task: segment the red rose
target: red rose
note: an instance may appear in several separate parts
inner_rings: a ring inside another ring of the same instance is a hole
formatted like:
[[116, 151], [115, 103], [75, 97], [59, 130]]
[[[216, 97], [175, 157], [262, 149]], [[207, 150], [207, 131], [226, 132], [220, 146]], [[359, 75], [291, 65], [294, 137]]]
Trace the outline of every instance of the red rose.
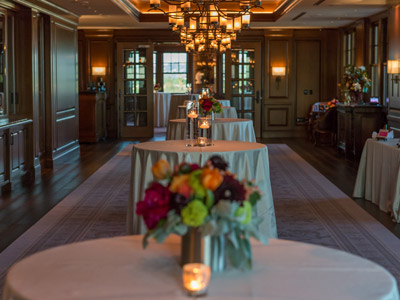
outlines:
[[204, 99], [202, 105], [202, 109], [206, 112], [210, 112], [211, 109], [213, 105], [213, 102], [209, 99]]
[[136, 210], [137, 215], [142, 215], [148, 229], [152, 229], [156, 227], [159, 221], [167, 216], [169, 210], [170, 198], [171, 195], [169, 189], [165, 187], [157, 182], [153, 182], [151, 186], [145, 191], [145, 195], [144, 200], [137, 203]]

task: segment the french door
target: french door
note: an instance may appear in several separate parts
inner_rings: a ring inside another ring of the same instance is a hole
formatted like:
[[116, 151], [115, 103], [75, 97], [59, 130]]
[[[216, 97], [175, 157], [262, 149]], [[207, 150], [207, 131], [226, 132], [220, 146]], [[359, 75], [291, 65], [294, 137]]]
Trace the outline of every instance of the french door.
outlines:
[[260, 137], [261, 111], [261, 56], [261, 44], [254, 42], [252, 43], [237, 43], [232, 45], [232, 50], [226, 53], [225, 64], [225, 81], [225, 97], [231, 100], [231, 105], [236, 108], [239, 118], [252, 119], [253, 121], [256, 137]]
[[119, 136], [123, 138], [153, 137], [153, 45], [144, 43], [117, 43], [117, 80], [119, 108]]

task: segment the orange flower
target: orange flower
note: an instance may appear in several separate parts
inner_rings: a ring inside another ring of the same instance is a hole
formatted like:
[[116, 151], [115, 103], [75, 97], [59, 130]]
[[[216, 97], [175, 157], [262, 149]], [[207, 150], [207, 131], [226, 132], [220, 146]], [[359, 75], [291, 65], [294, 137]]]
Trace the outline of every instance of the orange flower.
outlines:
[[218, 169], [211, 169], [205, 168], [203, 172], [201, 182], [202, 180], [202, 184], [205, 188], [210, 190], [213, 191], [217, 189], [219, 187], [223, 180], [223, 178]]
[[188, 174], [183, 174], [185, 175], [174, 176], [172, 179], [169, 189], [172, 193], [178, 193], [186, 197], [187, 198], [189, 198], [191, 190], [189, 183], [189, 179], [190, 175]]
[[152, 168], [152, 172], [155, 178], [160, 179], [160, 180], [165, 179], [171, 175], [171, 169], [169, 163], [165, 160], [159, 160], [154, 164]]

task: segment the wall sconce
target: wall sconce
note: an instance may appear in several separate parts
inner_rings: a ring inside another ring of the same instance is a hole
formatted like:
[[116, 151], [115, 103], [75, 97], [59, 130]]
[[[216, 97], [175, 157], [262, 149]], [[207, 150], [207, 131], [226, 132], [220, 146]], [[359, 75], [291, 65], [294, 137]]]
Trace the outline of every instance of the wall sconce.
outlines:
[[[398, 74], [400, 74], [400, 60], [388, 60], [387, 65], [387, 73], [389, 74], [393, 74], [392, 79], [396, 84], [400, 81]], [[394, 76], [395, 75], [397, 76]]]
[[92, 75], [95, 76], [105, 76], [106, 74], [106, 68], [104, 67], [92, 67]]
[[275, 78], [275, 80], [277, 87], [278, 90], [281, 80], [281, 76], [285, 76], [286, 74], [286, 67], [272, 67], [272, 76], [276, 77]]
[[102, 77], [100, 76], [105, 76], [106, 74], [106, 67], [92, 67], [92, 76], [98, 76], [97, 81], [98, 79], [97, 86], [98, 91], [104, 91], [106, 90], [105, 86], [105, 82], [104, 82]]

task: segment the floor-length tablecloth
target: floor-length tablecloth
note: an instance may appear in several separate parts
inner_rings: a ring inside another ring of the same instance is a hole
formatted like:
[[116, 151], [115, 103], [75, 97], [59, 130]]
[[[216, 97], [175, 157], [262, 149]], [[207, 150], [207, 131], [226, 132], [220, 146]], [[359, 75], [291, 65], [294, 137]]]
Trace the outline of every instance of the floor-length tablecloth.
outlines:
[[[215, 118], [227, 118], [236, 119], [238, 118], [236, 108], [234, 107], [222, 107], [222, 111], [221, 113], [217, 113], [215, 114]], [[185, 119], [186, 117], [186, 106], [184, 105], [179, 105], [177, 111], [177, 119]]]
[[[12, 267], [7, 276], [2, 300], [17, 300], [38, 299], [42, 300], [91, 299], [111, 299], [116, 300], [139, 299], [174, 299], [181, 300], [189, 299], [182, 287], [182, 272], [178, 262], [180, 250], [180, 240], [178, 236], [171, 236], [162, 244], [150, 243], [149, 248], [143, 251], [141, 242], [142, 236], [129, 236], [85, 241], [54, 248], [38, 253], [21, 261]], [[206, 299], [215, 300], [247, 300], [258, 299], [291, 300], [295, 299], [314, 300], [399, 300], [398, 288], [392, 275], [380, 266], [368, 260], [340, 251], [315, 245], [291, 241], [272, 239], [267, 247], [252, 240], [253, 262], [253, 270], [249, 272], [230, 271], [213, 274]]]
[[153, 94], [154, 102], [154, 126], [157, 127], [167, 127], [168, 123], [168, 119], [170, 108], [171, 97], [172, 93], [157, 92]]
[[[226, 140], [237, 141], [256, 142], [255, 132], [253, 126], [253, 121], [249, 119], [237, 119], [222, 118], [212, 121], [212, 140]], [[185, 139], [186, 123], [186, 119], [176, 119], [174, 120], [169, 120], [167, 129], [166, 140], [180, 140]]]
[[169, 116], [169, 120], [174, 119], [176, 119], [177, 110], [179, 105], [183, 105], [185, 100], [198, 100], [200, 95], [198, 94], [188, 94], [190, 95], [184, 94], [172, 94], [171, 98]]
[[136, 203], [143, 199], [145, 190], [154, 179], [151, 170], [154, 163], [161, 159], [166, 159], [172, 167], [184, 161], [203, 165], [212, 155], [219, 155], [225, 159], [229, 165], [229, 171], [237, 174], [239, 179], [255, 180], [256, 184], [260, 189], [262, 193], [262, 199], [258, 202], [257, 209], [257, 214], [265, 219], [260, 225], [261, 232], [267, 237], [277, 237], [276, 221], [271, 188], [269, 165], [268, 150], [264, 144], [230, 141], [214, 141], [214, 146], [204, 147], [186, 147], [184, 141], [162, 141], [141, 143], [134, 145], [132, 151], [131, 186], [128, 206], [127, 225], [129, 234], [143, 234], [146, 230], [142, 218], [135, 214]]
[[358, 198], [364, 198], [378, 205], [382, 211], [392, 213], [396, 222], [400, 223], [400, 150], [396, 145], [399, 139], [391, 139], [387, 141], [377, 141], [373, 139], [368, 139], [364, 147], [360, 161], [353, 197]]

